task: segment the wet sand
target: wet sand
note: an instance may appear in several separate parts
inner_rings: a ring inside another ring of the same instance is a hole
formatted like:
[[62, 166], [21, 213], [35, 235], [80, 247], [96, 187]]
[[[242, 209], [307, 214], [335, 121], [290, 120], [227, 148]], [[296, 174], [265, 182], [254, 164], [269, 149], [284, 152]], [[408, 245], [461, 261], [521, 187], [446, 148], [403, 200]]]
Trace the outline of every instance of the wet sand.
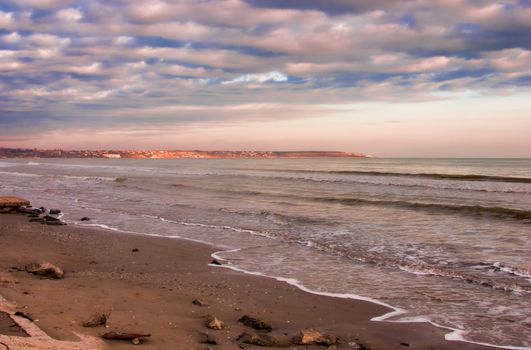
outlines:
[[[236, 321], [244, 314], [260, 318], [274, 326], [272, 334], [288, 338], [303, 329], [312, 328], [339, 336], [338, 349], [357, 349], [353, 342], [360, 343], [371, 349], [494, 349], [478, 345], [444, 340], [445, 331], [424, 323], [414, 324], [375, 322], [369, 320], [390, 311], [385, 307], [362, 301], [325, 297], [304, 292], [291, 285], [268, 278], [249, 275], [210, 265], [215, 247], [189, 241], [166, 238], [132, 235], [73, 226], [49, 226], [29, 222], [25, 216], [13, 214], [1, 214], [0, 219], [0, 272], [7, 273], [17, 281], [0, 281], [0, 295], [16, 304], [17, 309], [30, 315], [41, 329], [54, 339], [73, 341], [80, 339], [75, 333], [97, 337], [106, 332], [123, 330], [153, 334], [139, 346], [128, 342], [105, 340], [109, 349], [207, 349], [207, 344], [201, 344], [198, 332], [205, 332], [216, 338], [218, 345], [209, 345], [214, 349], [262, 348], [254, 345], [242, 344], [236, 340], [241, 333], [254, 331]], [[57, 280], [41, 279], [22, 270], [30, 263], [47, 261], [64, 268], [65, 278]], [[110, 316], [106, 327], [86, 328], [81, 325], [93, 312], [109, 312]], [[224, 330], [210, 330], [204, 326], [205, 315], [214, 315], [225, 323]], [[202, 307], [192, 304], [193, 299], [200, 299], [210, 306]], [[291, 346], [292, 349], [318, 349], [320, 346]], [[5, 326], [0, 325], [0, 334], [5, 334]]]

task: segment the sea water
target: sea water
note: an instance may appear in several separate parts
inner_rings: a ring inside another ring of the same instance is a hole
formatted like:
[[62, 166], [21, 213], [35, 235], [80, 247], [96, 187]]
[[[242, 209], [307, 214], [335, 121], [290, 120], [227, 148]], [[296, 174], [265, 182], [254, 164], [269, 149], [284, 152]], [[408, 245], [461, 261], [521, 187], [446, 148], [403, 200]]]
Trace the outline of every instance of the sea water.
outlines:
[[[64, 159], [0, 160], [0, 194], [24, 196], [38, 206], [61, 208], [69, 224], [100, 226], [133, 233], [177, 237], [207, 242], [219, 248], [218, 257], [235, 269], [276, 277], [317, 293], [364, 298], [392, 306], [396, 311], [380, 318], [389, 321], [428, 321], [455, 331], [448, 337], [514, 348], [531, 348], [531, 159], [406, 159], [316, 158], [312, 159]], [[79, 221], [84, 215], [93, 218], [88, 222]]]

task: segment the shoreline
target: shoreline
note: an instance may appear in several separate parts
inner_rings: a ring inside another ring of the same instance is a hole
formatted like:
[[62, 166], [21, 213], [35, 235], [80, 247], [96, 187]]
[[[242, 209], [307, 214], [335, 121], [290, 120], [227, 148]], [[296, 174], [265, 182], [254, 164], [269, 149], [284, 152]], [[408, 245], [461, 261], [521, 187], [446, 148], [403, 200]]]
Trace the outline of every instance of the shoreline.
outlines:
[[[29, 313], [35, 313], [43, 330], [54, 338], [72, 340], [73, 332], [98, 336], [102, 329], [80, 328], [79, 323], [89, 315], [96, 294], [101, 308], [111, 308], [110, 326], [119, 328], [131, 323], [127, 313], [135, 319], [149, 320], [154, 336], [143, 345], [146, 349], [172, 349], [167, 342], [173, 340], [191, 348], [201, 346], [197, 340], [197, 332], [205, 331], [212, 335], [225, 334], [216, 349], [233, 348], [238, 345], [234, 340], [240, 333], [250, 330], [235, 321], [244, 314], [269, 320], [279, 332], [291, 334], [306, 328], [313, 328], [337, 335], [342, 339], [355, 339], [372, 349], [410, 348], [415, 349], [493, 349], [493, 347], [466, 342], [444, 340], [444, 331], [426, 323], [378, 322], [370, 321], [389, 313], [389, 308], [371, 302], [320, 295], [278, 278], [272, 283], [269, 279], [247, 271], [230, 271], [235, 267], [225, 265], [226, 270], [213, 268], [207, 264], [216, 253], [214, 246], [175, 237], [169, 238], [149, 234], [141, 235], [76, 226], [48, 227], [28, 222], [22, 215], [0, 215], [0, 239], [8, 243], [9, 251], [0, 257], [0, 271], [5, 271], [15, 264], [30, 263], [37, 259], [57, 260], [67, 270], [65, 279], [58, 281], [40, 280], [24, 272], [12, 272], [19, 283], [11, 285], [0, 284], [0, 294], [20, 306], [26, 305]], [[208, 331], [196, 314], [208, 312], [227, 323], [227, 331]], [[156, 316], [162, 309], [182, 310], [171, 324], [186, 326], [175, 334], [175, 327], [165, 327]], [[55, 316], [49, 316], [51, 310], [65, 308], [53, 301], [54, 292], [67, 300], [76, 300], [80, 305]], [[150, 295], [153, 303], [137, 303], [133, 313], [124, 306], [137, 298], [135, 293]], [[211, 305], [207, 311], [190, 303], [195, 298], [205, 299]], [[128, 348], [129, 344], [106, 342], [115, 348]], [[342, 342], [336, 347], [348, 349], [348, 342]], [[131, 246], [139, 246], [139, 253], [131, 253]], [[183, 257], [190, 266], [180, 266]], [[63, 286], [52, 289], [51, 284]], [[23, 252], [35, 255], [25, 257]], [[65, 286], [72, 287], [70, 294]], [[175, 281], [180, 281], [187, 286], [180, 285]]]
[[[404, 320], [388, 320], [392, 317], [407, 313], [407, 310], [402, 309], [376, 299], [351, 293], [342, 293], [320, 292], [307, 287], [301, 282], [295, 279], [269, 275], [259, 272], [251, 271], [240, 268], [229, 263], [225, 263], [221, 265], [208, 264], [212, 267], [228, 269], [234, 271], [258, 277], [272, 279], [278, 282], [285, 283], [295, 287], [304, 292], [325, 297], [360, 301], [382, 306], [390, 310], [378, 316], [371, 318], [370, 321], [379, 322], [401, 323], [408, 324], [424, 323], [429, 324], [441, 330], [448, 331], [443, 335], [446, 341], [467, 343], [471, 344], [484, 346], [495, 349], [518, 350], [529, 350], [529, 347], [524, 347], [505, 345], [498, 345], [487, 343], [472, 341], [465, 338], [466, 332], [467, 331], [438, 324], [427, 318], [423, 317], [418, 317], [408, 318]], [[188, 241], [208, 246], [217, 249], [222, 248], [206, 241], [194, 239], [176, 235], [174, 236], [163, 236], [152, 234], [125, 231], [101, 224], [82, 224], [76, 223], [77, 227], [95, 228], [120, 234], [140, 235], [150, 237], [161, 237]], [[217, 254], [234, 252], [240, 250], [240, 248], [227, 250], [216, 250], [210, 255], [214, 260], [221, 261], [227, 261]], [[167, 222], [166, 219], [157, 217], [157, 218]]]
[[[262, 273], [250, 271], [226, 264], [220, 266], [214, 265], [209, 265], [215, 267], [224, 268], [250, 275], [273, 279], [279, 282], [286, 283], [295, 287], [304, 292], [325, 297], [361, 301], [385, 307], [392, 310], [381, 315], [371, 318], [370, 321], [379, 322], [384, 322], [408, 324], [413, 324], [424, 323], [429, 324], [439, 329], [449, 331], [443, 336], [446, 341], [466, 343], [483, 346], [494, 349], [519, 350], [529, 350], [529, 347], [522, 347], [506, 345], [498, 345], [472, 341], [464, 338], [466, 331], [438, 324], [427, 318], [421, 317], [416, 317], [397, 321], [389, 320], [389, 318], [406, 313], [408, 312], [405, 310], [380, 301], [379, 300], [350, 293], [339, 293], [319, 292], [306, 287], [306, 286], [296, 279], [267, 275]], [[211, 256], [217, 260], [224, 260], [217, 257], [216, 253], [226, 252], [228, 251], [218, 251]]]

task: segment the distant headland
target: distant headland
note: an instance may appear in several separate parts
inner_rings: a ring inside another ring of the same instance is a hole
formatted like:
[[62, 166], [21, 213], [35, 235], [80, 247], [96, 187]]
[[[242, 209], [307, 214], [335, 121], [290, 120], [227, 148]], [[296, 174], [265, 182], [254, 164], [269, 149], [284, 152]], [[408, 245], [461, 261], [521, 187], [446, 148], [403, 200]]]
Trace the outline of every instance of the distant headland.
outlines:
[[317, 157], [340, 158], [366, 158], [371, 156], [358, 153], [352, 153], [336, 151], [212, 151], [190, 150], [65, 150], [57, 149], [53, 150], [33, 149], [11, 148], [0, 148], [0, 158], [312, 158]]

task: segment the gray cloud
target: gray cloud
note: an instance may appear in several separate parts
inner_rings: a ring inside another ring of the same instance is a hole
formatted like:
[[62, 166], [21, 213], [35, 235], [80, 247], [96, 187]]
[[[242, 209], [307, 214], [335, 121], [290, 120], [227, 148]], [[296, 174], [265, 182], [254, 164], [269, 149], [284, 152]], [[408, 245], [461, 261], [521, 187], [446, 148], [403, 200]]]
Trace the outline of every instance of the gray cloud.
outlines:
[[[56, 125], [92, 127], [152, 122], [182, 124], [205, 121], [281, 118], [293, 118], [313, 114], [304, 106], [320, 104], [345, 104], [363, 101], [425, 101], [439, 99], [446, 94], [469, 90], [479, 94], [505, 94], [528, 88], [531, 69], [531, 8], [521, 1], [496, 2], [492, 1], [437, 0], [401, 1], [249, 1], [181, 2], [154, 0], [137, 2], [115, 1], [20, 0], [7, 2], [0, 10], [0, 92], [0, 124], [6, 134], [16, 125]], [[297, 113], [280, 113], [257, 107], [271, 104], [285, 106], [292, 104]], [[238, 109], [242, 106], [255, 106], [256, 110]]]

